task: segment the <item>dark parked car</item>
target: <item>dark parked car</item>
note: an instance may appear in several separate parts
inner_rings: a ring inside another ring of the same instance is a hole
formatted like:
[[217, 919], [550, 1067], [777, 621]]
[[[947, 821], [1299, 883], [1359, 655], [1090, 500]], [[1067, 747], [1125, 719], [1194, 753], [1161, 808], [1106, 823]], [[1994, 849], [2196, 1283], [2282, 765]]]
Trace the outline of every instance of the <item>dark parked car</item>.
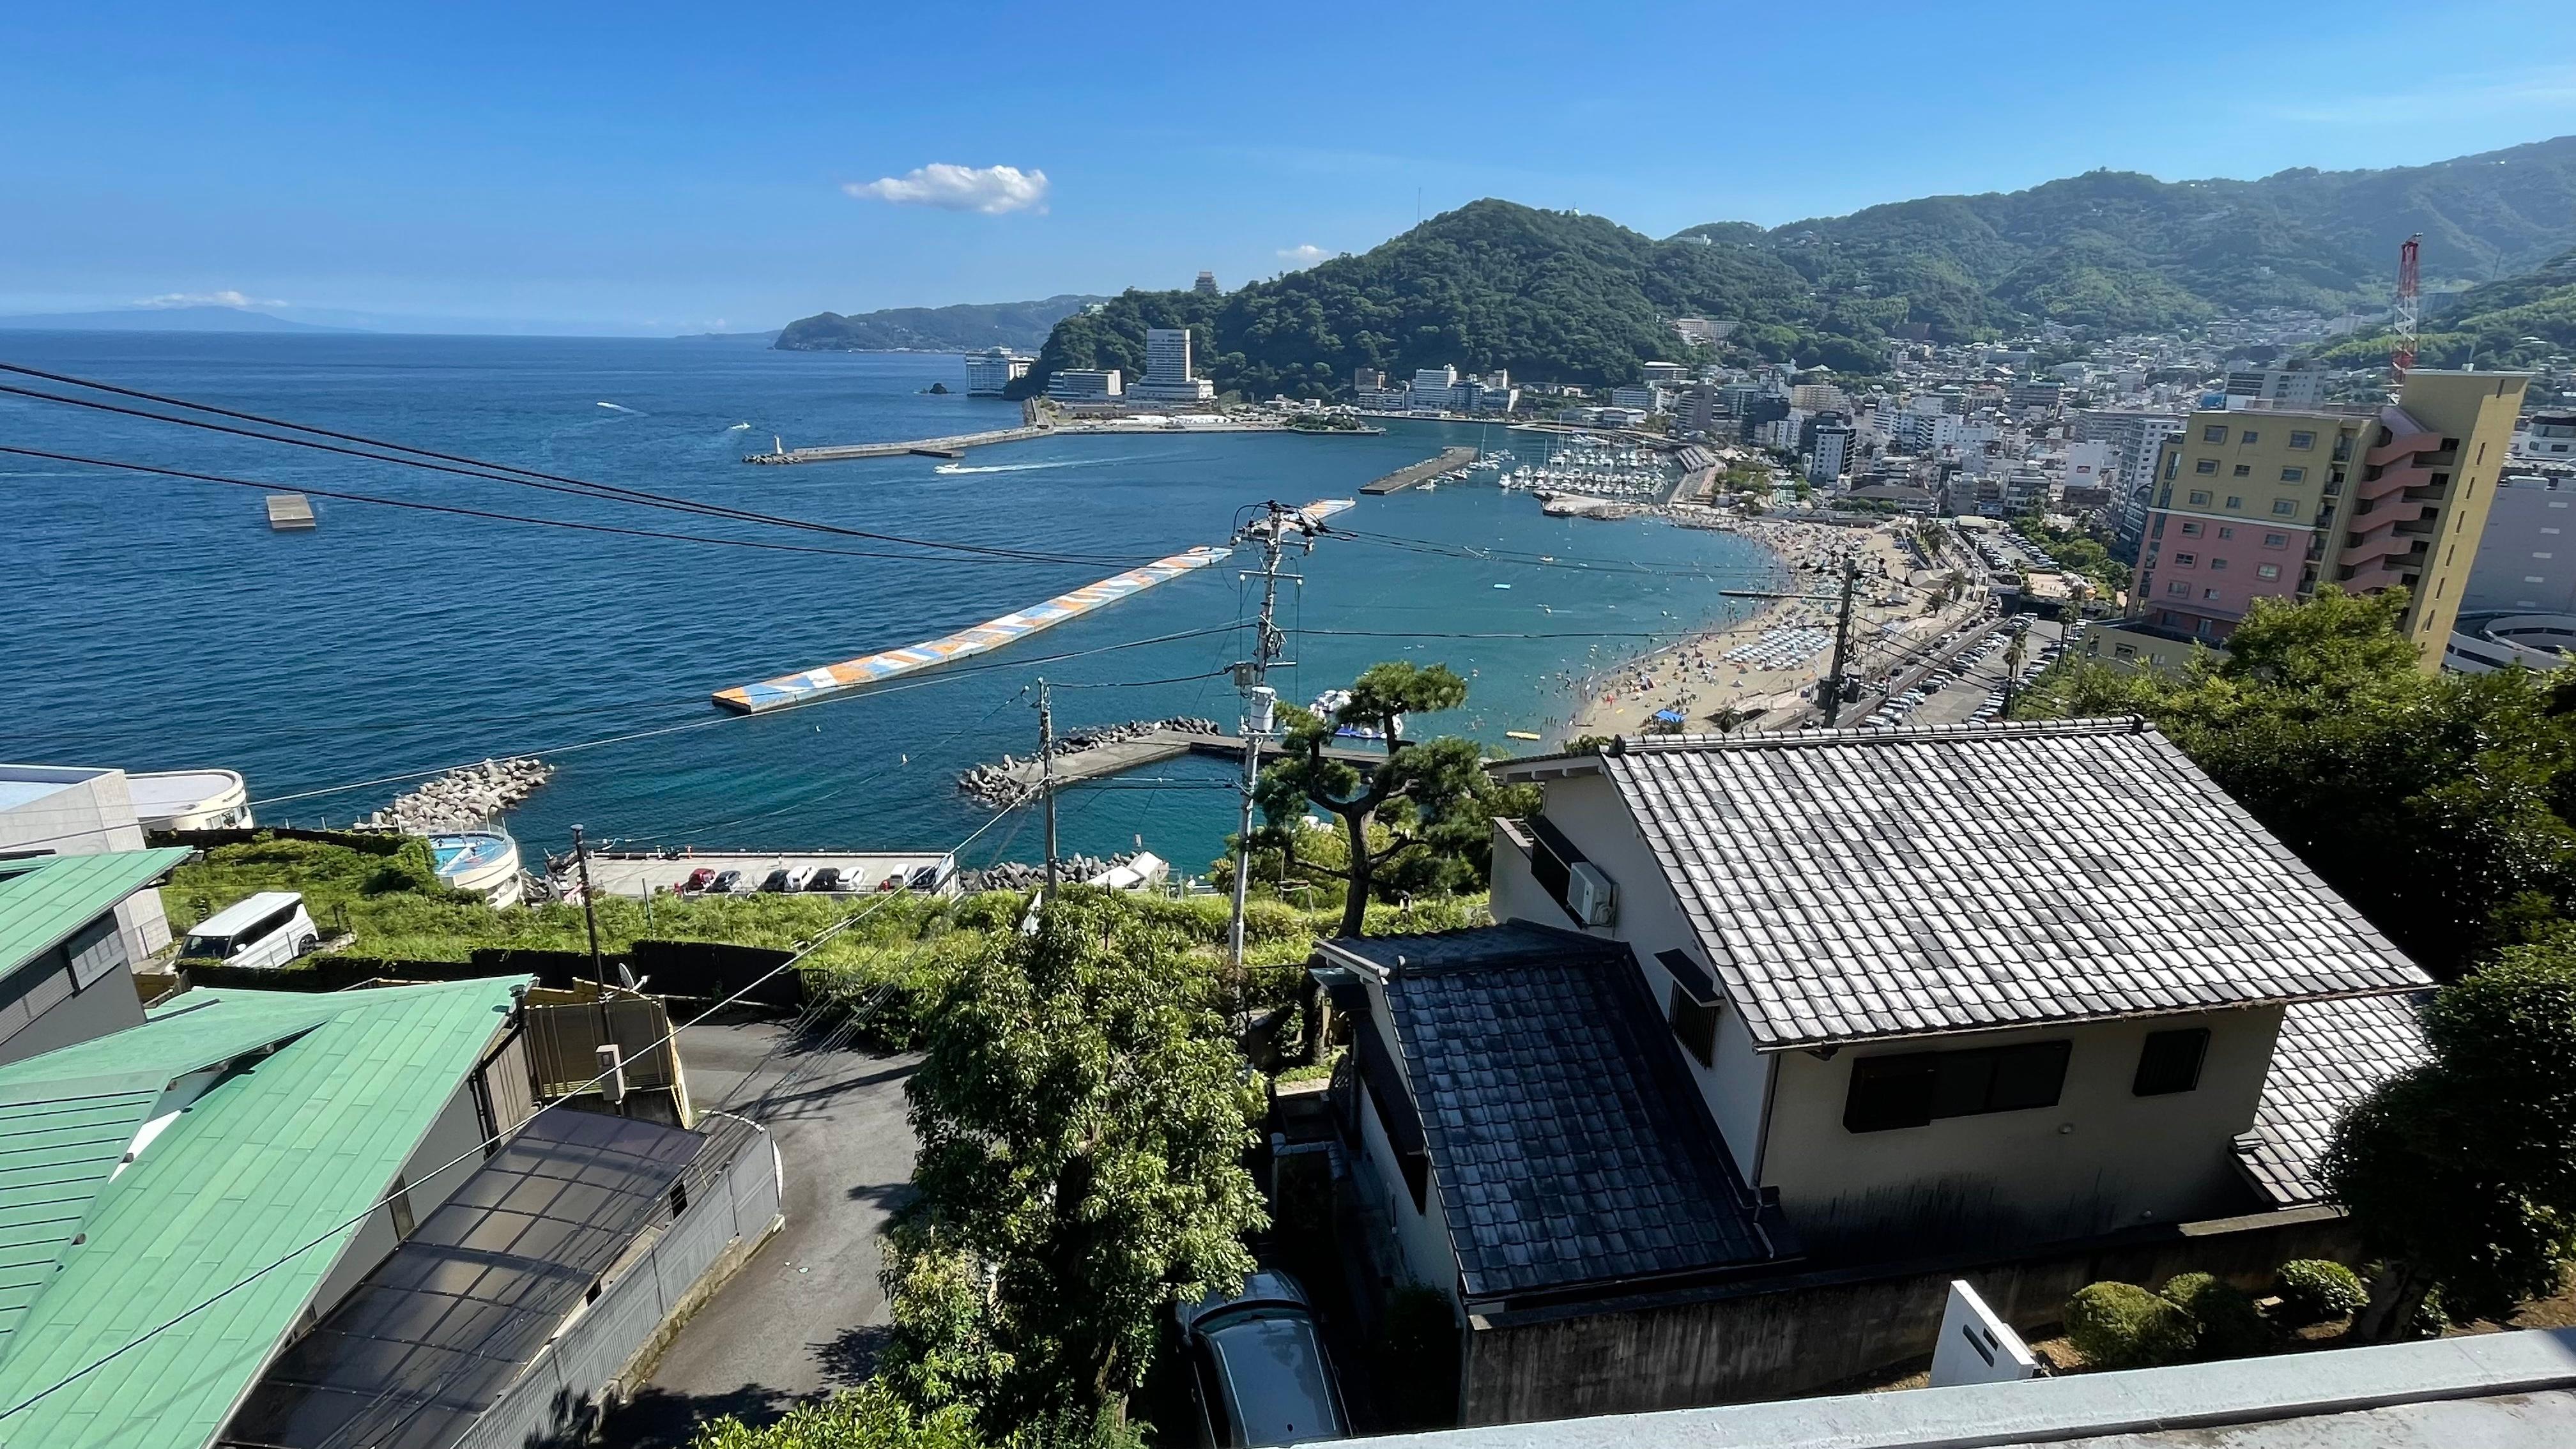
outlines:
[[706, 888], [708, 893], [715, 894], [733, 893], [740, 890], [744, 879], [743, 872], [737, 869], [727, 869], [716, 875]]
[[1250, 1275], [1237, 1295], [1211, 1295], [1197, 1304], [1180, 1306], [1176, 1314], [1192, 1372], [1192, 1392], [1199, 1411], [1199, 1442], [1215, 1449], [1252, 1449], [1346, 1438], [1350, 1431], [1347, 1414], [1305, 1293], [1292, 1276], [1264, 1270]]
[[843, 876], [840, 868], [827, 866], [817, 869], [805, 888], [811, 892], [836, 892], [842, 889]]
[[764, 892], [783, 892], [792, 889], [791, 880], [791, 871], [787, 868], [781, 867], [771, 871], [761, 884], [760, 890]]

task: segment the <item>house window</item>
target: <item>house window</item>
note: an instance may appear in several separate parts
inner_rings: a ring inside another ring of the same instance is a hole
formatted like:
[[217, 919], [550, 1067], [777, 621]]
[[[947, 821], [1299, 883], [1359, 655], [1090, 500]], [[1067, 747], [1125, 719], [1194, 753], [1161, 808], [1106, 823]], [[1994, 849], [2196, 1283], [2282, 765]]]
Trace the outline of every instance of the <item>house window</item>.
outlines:
[[2281, 481], [2289, 483], [2295, 483], [2303, 481], [2304, 475], [2304, 469], [2300, 467], [2283, 467], [2280, 474]]
[[1657, 953], [1657, 961], [1673, 978], [1667, 1018], [1675, 1035], [1692, 1057], [1704, 1066], [1713, 1064], [1715, 1033], [1719, 1015], [1718, 994], [1714, 978], [1687, 953], [1677, 949]]
[[2241, 496], [2231, 495], [2226, 498], [2225, 507], [2232, 511], [2241, 511], [2243, 507], [2243, 500]]
[[2188, 502], [2193, 505], [2207, 505], [2211, 499], [2211, 494], [2204, 490], [2194, 490], [2188, 493]]
[[2114, 654], [2117, 659], [2133, 659], [2137, 653], [2134, 645], [2120, 644], [2114, 646]]
[[2233, 466], [2232, 476], [2241, 478], [2250, 476], [2252, 469], [2250, 464], [2239, 464]]
[[388, 1202], [391, 1224], [398, 1240], [408, 1240], [416, 1230], [416, 1221], [412, 1205], [408, 1195], [408, 1183], [402, 1175], [396, 1174]]
[[2168, 584], [2168, 595], [2176, 597], [2189, 597], [2190, 587], [2186, 582], [2175, 581]]
[[2204, 428], [2203, 433], [2203, 440], [2207, 443], [2223, 443], [2226, 439], [2227, 431], [2224, 426], [2211, 425]]
[[2277, 580], [2281, 574], [2280, 565], [2267, 563], [2258, 565], [2257, 570], [2258, 578], [2265, 580]]
[[2169, 1095], [2196, 1089], [2210, 1035], [2206, 1027], [2152, 1032], [2146, 1037], [2133, 1081], [2134, 1096]]
[[2252, 430], [2246, 430], [2240, 434], [2239, 441], [2241, 445], [2251, 445], [2259, 442], [2259, 432]]
[[2292, 431], [2289, 436], [2288, 446], [2295, 450], [2305, 450], [2313, 447], [2315, 436], [2312, 432], [2300, 431]]
[[2072, 1043], [2062, 1039], [2013, 1046], [1951, 1051], [1898, 1053], [1855, 1059], [1844, 1115], [1845, 1129], [1857, 1133], [1921, 1126], [1935, 1119], [2055, 1106], [2060, 1097]]
[[2232, 527], [2224, 526], [2218, 528], [2216, 536], [2221, 540], [2232, 540], [2234, 536]]
[[2279, 516], [2293, 516], [2297, 511], [2297, 501], [2289, 498], [2275, 499], [2272, 505], [2272, 513]]
[[2285, 534], [2277, 532], [2266, 532], [2263, 541], [2266, 548], [2286, 548], [2287, 538]]
[[2216, 473], [2218, 465], [2216, 459], [2203, 458], [2195, 461], [2195, 471], [2199, 474], [2207, 475]]
[[2196, 554], [2187, 553], [2177, 553], [2173, 556], [2172, 563], [2177, 567], [2193, 567], [2196, 563]]
[[2202, 597], [2204, 601], [2214, 602], [2220, 600], [2220, 591], [2214, 587], [2203, 588]]
[[2187, 521], [2182, 524], [2182, 534], [2187, 537], [2199, 537], [2202, 533], [2202, 525], [2195, 521]]
[[2228, 560], [2222, 556], [2215, 556], [2208, 562], [2208, 568], [2213, 571], [2224, 570], [2227, 566]]

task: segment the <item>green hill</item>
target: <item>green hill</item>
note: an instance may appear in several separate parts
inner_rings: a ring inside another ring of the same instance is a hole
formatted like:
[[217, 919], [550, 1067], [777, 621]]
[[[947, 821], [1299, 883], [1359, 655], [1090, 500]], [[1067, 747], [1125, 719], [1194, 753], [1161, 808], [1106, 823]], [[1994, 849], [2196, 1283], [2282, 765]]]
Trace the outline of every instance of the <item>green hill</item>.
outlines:
[[[2576, 250], [2560, 254], [2527, 273], [2472, 287], [2435, 305], [2419, 327], [2417, 358], [2419, 367], [2457, 367], [2473, 362], [2481, 368], [2514, 368], [2535, 365], [2554, 355], [2576, 353]], [[2367, 365], [2385, 358], [2389, 345], [2388, 330], [2381, 329], [2326, 349], [2321, 356], [2344, 365]]]
[[1025, 352], [1040, 346], [1058, 321], [1106, 298], [1068, 293], [1035, 301], [888, 309], [853, 315], [826, 312], [792, 322], [781, 330], [772, 346], [786, 350], [896, 351], [972, 351], [1001, 346]]
[[2046, 320], [2106, 332], [2175, 330], [2225, 312], [2273, 306], [2328, 312], [2385, 307], [2401, 239], [2423, 233], [2428, 287], [2525, 268], [2576, 244], [2576, 136], [2420, 167], [2345, 172], [2289, 171], [2255, 181], [2166, 181], [2102, 170], [2012, 193], [1921, 198], [1766, 230], [1743, 222], [1709, 223], [1659, 241], [1603, 219], [1485, 199], [1437, 217], [1373, 249], [1219, 297], [1134, 291], [1056, 325], [1023, 389], [1064, 367], [1140, 368], [1146, 326], [1192, 326], [1203, 371], [1223, 389], [1254, 396], [1344, 393], [1357, 366], [1404, 376], [1417, 367], [1507, 368], [1524, 380], [1597, 384], [1631, 381], [1644, 361], [1688, 358], [1668, 319], [1693, 313], [1736, 321], [1725, 352], [1864, 373], [1880, 370], [1889, 338], [1959, 341], [2010, 334]]

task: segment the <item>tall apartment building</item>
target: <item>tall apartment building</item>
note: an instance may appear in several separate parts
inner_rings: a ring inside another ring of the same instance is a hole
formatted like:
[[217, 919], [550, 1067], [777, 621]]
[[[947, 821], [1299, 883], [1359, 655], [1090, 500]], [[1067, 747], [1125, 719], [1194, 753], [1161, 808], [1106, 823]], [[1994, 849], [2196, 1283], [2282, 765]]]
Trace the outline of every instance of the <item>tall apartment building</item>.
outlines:
[[1694, 369], [1684, 364], [1663, 362], [1648, 362], [1641, 365], [1641, 379], [1646, 385], [1673, 388], [1684, 386], [1692, 380]]
[[967, 390], [969, 396], [1002, 397], [1010, 384], [1024, 376], [1033, 365], [1034, 359], [1012, 354], [1007, 348], [997, 347], [987, 351], [968, 354], [966, 358]]
[[1122, 396], [1122, 370], [1114, 369], [1068, 369], [1055, 372], [1047, 380], [1046, 395], [1051, 398], [1074, 401], [1099, 401]]
[[2224, 389], [2233, 407], [2240, 398], [2279, 406], [2306, 407], [2321, 405], [2325, 399], [2328, 372], [2314, 364], [2302, 362], [2277, 366], [2230, 369], [2226, 374]]
[[1192, 377], [1192, 333], [1186, 328], [1148, 328], [1146, 335], [1147, 375], [1128, 386], [1126, 395], [1144, 401], [1204, 402], [1213, 396], [1212, 383]]
[[2423, 370], [2408, 375], [2396, 404], [2373, 409], [2247, 407], [2200, 411], [2162, 448], [2141, 542], [2132, 611], [2160, 626], [2216, 642], [2226, 639], [2257, 597], [2307, 598], [2324, 582], [2358, 594], [2404, 585], [2412, 596], [2401, 625], [2429, 669], [2437, 667], [2463, 598], [2529, 375]]
[[1838, 479], [1852, 461], [1855, 430], [1845, 422], [1836, 419], [1814, 429], [1812, 448], [1808, 455], [1806, 475], [1811, 483], [1831, 483]]

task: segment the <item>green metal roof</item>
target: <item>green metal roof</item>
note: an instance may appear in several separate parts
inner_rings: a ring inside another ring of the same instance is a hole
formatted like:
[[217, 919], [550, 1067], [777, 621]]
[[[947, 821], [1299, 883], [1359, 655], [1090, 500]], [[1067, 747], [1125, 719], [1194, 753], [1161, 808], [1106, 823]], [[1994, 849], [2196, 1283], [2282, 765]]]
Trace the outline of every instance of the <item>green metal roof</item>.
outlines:
[[[357, 1227], [342, 1225], [379, 1199], [503, 1022], [517, 977], [324, 994], [196, 990], [126, 1031], [0, 1068], [0, 1446], [66, 1449], [197, 1449], [210, 1441], [294, 1324]], [[108, 1178], [172, 1081], [272, 1045], [276, 1047], [197, 1096], [121, 1174]], [[88, 1367], [89, 1371], [39, 1400], [33, 1397]]]
[[79, 929], [188, 858], [191, 852], [183, 847], [136, 851], [38, 857], [22, 861], [0, 862], [0, 977], [5, 975], [71, 937]]

